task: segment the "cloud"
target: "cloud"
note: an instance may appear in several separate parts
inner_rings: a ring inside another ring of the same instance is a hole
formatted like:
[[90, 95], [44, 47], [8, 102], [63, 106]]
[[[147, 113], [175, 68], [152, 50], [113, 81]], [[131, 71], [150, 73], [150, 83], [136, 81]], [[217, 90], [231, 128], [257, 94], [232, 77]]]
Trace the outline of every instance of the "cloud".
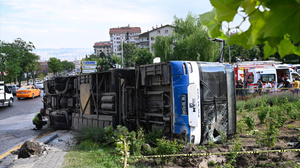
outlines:
[[25, 40], [34, 42], [35, 46], [39, 48], [60, 47], [68, 48], [73, 47], [83, 48], [92, 47], [93, 43], [97, 41], [105, 41], [109, 40], [109, 29], [114, 27], [130, 25], [136, 27], [141, 27], [142, 32], [150, 30], [152, 26], [163, 24], [171, 24], [175, 15], [179, 17], [185, 17], [189, 11], [198, 14], [198, 7], [200, 12], [202, 7], [209, 1], [205, 0], [204, 2], [200, 1], [188, 0], [184, 1], [180, 0], [129, 0], [125, 1], [117, 0], [44, 0], [0, 0], [0, 31], [1, 39], [12, 41], [16, 38], [20, 37]]

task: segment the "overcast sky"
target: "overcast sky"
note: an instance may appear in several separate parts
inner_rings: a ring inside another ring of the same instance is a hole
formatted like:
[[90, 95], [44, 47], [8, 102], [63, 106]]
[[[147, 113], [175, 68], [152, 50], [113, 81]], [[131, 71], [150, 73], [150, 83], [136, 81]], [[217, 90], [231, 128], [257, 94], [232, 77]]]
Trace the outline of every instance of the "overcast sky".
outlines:
[[189, 11], [194, 15], [201, 14], [213, 10], [209, 0], [119, 0], [0, 0], [0, 40], [10, 42], [19, 37], [26, 41], [31, 41], [37, 49], [42, 48], [92, 48], [94, 42], [101, 41], [109, 41], [109, 29], [119, 27], [126, 26], [129, 24], [133, 27], [141, 27], [142, 33], [152, 29], [152, 26], [169, 24], [173, 24], [174, 16], [185, 19]]

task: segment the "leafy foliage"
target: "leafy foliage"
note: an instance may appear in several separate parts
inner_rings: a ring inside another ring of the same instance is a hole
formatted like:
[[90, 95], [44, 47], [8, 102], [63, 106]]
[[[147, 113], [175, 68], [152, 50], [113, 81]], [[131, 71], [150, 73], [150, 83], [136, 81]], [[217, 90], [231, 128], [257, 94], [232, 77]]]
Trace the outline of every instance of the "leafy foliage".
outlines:
[[178, 142], [176, 139], [172, 141], [168, 140], [164, 138], [160, 139], [157, 139], [157, 146], [155, 151], [156, 151], [155, 153], [159, 155], [162, 154], [175, 154], [180, 152], [183, 147], [182, 143]]
[[[2, 41], [0, 41], [0, 52], [1, 50], [0, 59], [0, 73], [5, 72], [10, 75], [6, 76], [9, 78], [18, 78], [19, 86], [21, 83], [21, 78], [24, 73], [28, 73], [31, 72], [31, 73], [37, 69], [38, 65], [39, 56], [33, 53], [32, 54], [32, 50], [36, 48], [35, 47], [32, 42], [27, 42], [21, 39], [22, 38], [16, 38], [13, 43], [9, 43]], [[2, 80], [4, 79], [2, 74]]]
[[142, 48], [136, 48], [133, 53], [133, 61], [137, 64], [135, 65], [140, 65], [151, 64], [153, 62], [153, 58], [154, 58], [152, 53], [146, 48], [140, 49]]
[[53, 57], [49, 59], [48, 64], [48, 66], [51, 73], [52, 71], [55, 75], [58, 71], [59, 72], [62, 70], [61, 61], [58, 59], [54, 57]]
[[[229, 0], [209, 0], [214, 7], [212, 11], [202, 14], [200, 17], [202, 24], [206, 26], [210, 37], [213, 38], [221, 38], [227, 40], [229, 45], [236, 44], [241, 45], [248, 49], [259, 44], [264, 44], [264, 56], [266, 58], [275, 53], [277, 50], [281, 57], [291, 54], [295, 54], [300, 55], [300, 46], [294, 45], [300, 42], [300, 31], [296, 31], [300, 29], [300, 23], [299, 19], [300, 15], [300, 4], [299, 0], [288, 0], [284, 1], [280, 0], [245, 0], [241, 1]], [[241, 17], [241, 23], [233, 26], [222, 25], [223, 21], [227, 22], [228, 24], [236, 17]], [[249, 19], [250, 26], [247, 31], [242, 32], [240, 26]], [[230, 36], [230, 31], [235, 29], [241, 31]], [[227, 29], [225, 33], [220, 32], [221, 26]]]
[[245, 119], [244, 120], [250, 130], [253, 130], [254, 128], [255, 121], [253, 117], [251, 116], [247, 116], [243, 118]]
[[172, 35], [163, 37], [158, 35], [155, 40], [155, 44], [153, 45], [154, 53], [156, 57], [160, 57], [163, 62], [171, 60], [183, 60], [206, 61], [217, 61], [220, 51], [220, 47], [218, 43], [210, 41], [208, 38], [208, 34], [200, 22], [199, 17], [193, 16], [192, 14], [188, 14], [185, 20], [181, 18], [177, 18], [175, 15], [174, 22], [174, 30]]

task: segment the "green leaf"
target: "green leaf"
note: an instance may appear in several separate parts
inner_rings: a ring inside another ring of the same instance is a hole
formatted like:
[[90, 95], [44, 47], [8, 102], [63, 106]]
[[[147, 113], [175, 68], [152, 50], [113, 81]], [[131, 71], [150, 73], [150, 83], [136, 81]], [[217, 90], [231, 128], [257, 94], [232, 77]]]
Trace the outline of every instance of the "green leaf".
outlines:
[[263, 38], [265, 31], [265, 25], [266, 19], [269, 14], [269, 12], [265, 11], [266, 12], [262, 12], [258, 10], [254, 11], [249, 17], [249, 21], [251, 24], [251, 37], [249, 39], [248, 43], [258, 44], [262, 44], [264, 40]]
[[249, 49], [253, 47], [254, 45], [250, 43], [248, 43], [250, 37], [251, 31], [252, 30], [251, 27], [245, 32], [240, 32], [236, 34], [232, 35], [231, 34], [228, 38], [228, 41], [227, 41], [229, 45], [237, 44], [240, 45], [244, 46], [247, 49]]
[[264, 58], [267, 58], [271, 55], [275, 54], [277, 51], [278, 50], [274, 47], [271, 47], [268, 42], [265, 42], [264, 51]]
[[200, 21], [203, 25], [207, 27], [209, 36], [211, 37], [209, 38], [215, 38], [220, 36], [221, 34], [220, 30], [221, 28], [221, 22], [217, 21], [216, 18], [216, 13], [214, 9], [213, 10], [213, 11], [205, 13], [201, 15], [200, 16]]
[[294, 43], [298, 43], [300, 40], [300, 4], [298, 3], [294, 0], [273, 0], [266, 4], [267, 6], [270, 10], [270, 14], [268, 18], [266, 20], [265, 33], [264, 37], [282, 37], [287, 34], [291, 36], [290, 37]]
[[282, 58], [286, 55], [288, 55], [293, 54], [297, 52], [297, 48], [293, 45], [290, 39], [286, 36], [285, 37], [283, 40], [282, 39], [279, 45], [278, 46], [278, 51], [281, 58]]
[[212, 0], [210, 1], [212, 5], [213, 6], [214, 6], [216, 10], [216, 12], [217, 20], [222, 21], [220, 20], [229, 22], [232, 21], [237, 12], [237, 10], [241, 4], [242, 1], [238, 0]]
[[241, 5], [241, 7], [245, 8], [244, 9], [244, 12], [248, 14], [252, 13], [255, 9], [257, 2], [257, 0], [244, 0]]

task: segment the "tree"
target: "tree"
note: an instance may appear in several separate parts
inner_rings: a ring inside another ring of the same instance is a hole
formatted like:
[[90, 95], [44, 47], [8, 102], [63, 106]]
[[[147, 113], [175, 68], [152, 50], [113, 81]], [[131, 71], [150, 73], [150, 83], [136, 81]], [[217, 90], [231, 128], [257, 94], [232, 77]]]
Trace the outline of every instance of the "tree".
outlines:
[[[214, 8], [211, 12], [204, 13], [200, 17], [202, 24], [206, 26], [210, 37], [213, 38], [221, 38], [226, 40], [231, 45], [236, 44], [241, 45], [248, 49], [256, 45], [264, 44], [264, 57], [266, 58], [278, 51], [280, 58], [290, 54], [295, 54], [300, 55], [300, 45], [296, 46], [300, 41], [300, 0], [245, 0], [241, 1], [231, 0], [209, 0]], [[223, 21], [230, 23], [237, 16], [241, 16], [243, 21], [239, 24], [230, 27], [222, 25]], [[251, 26], [245, 31], [241, 31], [240, 26], [247, 20], [249, 20]], [[232, 29], [237, 29], [239, 32], [233, 35], [227, 35]], [[225, 33], [221, 32], [221, 26], [227, 29]], [[240, 12], [237, 11], [241, 8]]]
[[21, 85], [21, 80], [22, 74], [23, 74], [29, 70], [29, 67], [37, 61], [39, 57], [32, 53], [31, 52], [35, 47], [32, 42], [29, 41], [28, 43], [20, 38], [16, 38], [13, 43], [9, 43], [9, 48], [10, 46], [12, 52], [9, 52], [8, 55], [11, 60], [7, 63], [11, 65], [13, 64], [17, 66], [14, 68], [9, 69], [12, 70], [10, 73], [19, 73], [18, 78], [19, 76], [18, 83], [19, 81], [19, 85]]
[[51, 57], [48, 62], [48, 66], [51, 73], [52, 71], [54, 74], [55, 76], [57, 72], [61, 72], [62, 68], [61, 65], [61, 61], [58, 59], [54, 57]]
[[154, 58], [152, 53], [146, 48], [140, 49], [142, 48], [136, 48], [138, 49], [134, 50], [133, 57], [134, 62], [138, 65], [152, 64], [151, 63], [153, 62], [153, 58]]
[[[258, 46], [256, 46], [250, 49], [245, 49], [243, 46], [239, 45], [232, 45], [230, 50], [231, 62], [235, 62], [236, 61], [235, 58], [238, 57], [243, 59], [249, 61], [253, 60], [254, 58], [259, 59], [264, 59], [262, 58], [261, 57], [261, 52]], [[226, 43], [225, 42], [224, 55], [225, 60], [229, 61], [229, 45]]]
[[6, 71], [8, 56], [7, 52], [8, 54], [11, 51], [9, 46], [8, 43], [5, 42], [0, 40], [0, 74], [1, 72], [0, 76], [0, 80], [4, 80], [4, 74]]
[[164, 36], [158, 36], [155, 38], [155, 42], [152, 46], [153, 51], [154, 49], [154, 54], [156, 57], [160, 57], [162, 62], [167, 62], [169, 60], [175, 60], [173, 52], [173, 47], [172, 49], [173, 41], [174, 41], [172, 35], [171, 37], [167, 36], [163, 37]]
[[189, 13], [186, 18], [185, 20], [175, 17], [175, 27], [173, 36], [174, 36], [177, 43], [175, 46], [174, 51], [174, 56], [179, 60], [188, 60], [209, 61], [215, 61], [218, 59], [220, 52], [220, 46], [217, 42], [213, 42], [208, 39], [208, 35], [201, 23], [199, 19], [199, 17], [194, 16], [193, 17], [191, 13]]
[[156, 37], [155, 42], [153, 46], [155, 56], [160, 57], [163, 62], [171, 60], [183, 60], [206, 61], [216, 61], [219, 56], [220, 50], [220, 44], [209, 40], [208, 36], [206, 31], [199, 21], [199, 17], [193, 16], [190, 12], [184, 20], [175, 16], [174, 21], [174, 30], [173, 34], [169, 37], [168, 36], [164, 37], [160, 36]]
[[[123, 57], [125, 66], [130, 67], [132, 65], [133, 61], [132, 57], [133, 55], [134, 50], [136, 49], [136, 45], [132, 43], [127, 43], [123, 42]], [[121, 50], [121, 45], [119, 49]]]
[[61, 62], [62, 70], [67, 70], [67, 71], [71, 70], [75, 68], [75, 64], [73, 62], [69, 62], [65, 60], [66, 61], [63, 61]]

